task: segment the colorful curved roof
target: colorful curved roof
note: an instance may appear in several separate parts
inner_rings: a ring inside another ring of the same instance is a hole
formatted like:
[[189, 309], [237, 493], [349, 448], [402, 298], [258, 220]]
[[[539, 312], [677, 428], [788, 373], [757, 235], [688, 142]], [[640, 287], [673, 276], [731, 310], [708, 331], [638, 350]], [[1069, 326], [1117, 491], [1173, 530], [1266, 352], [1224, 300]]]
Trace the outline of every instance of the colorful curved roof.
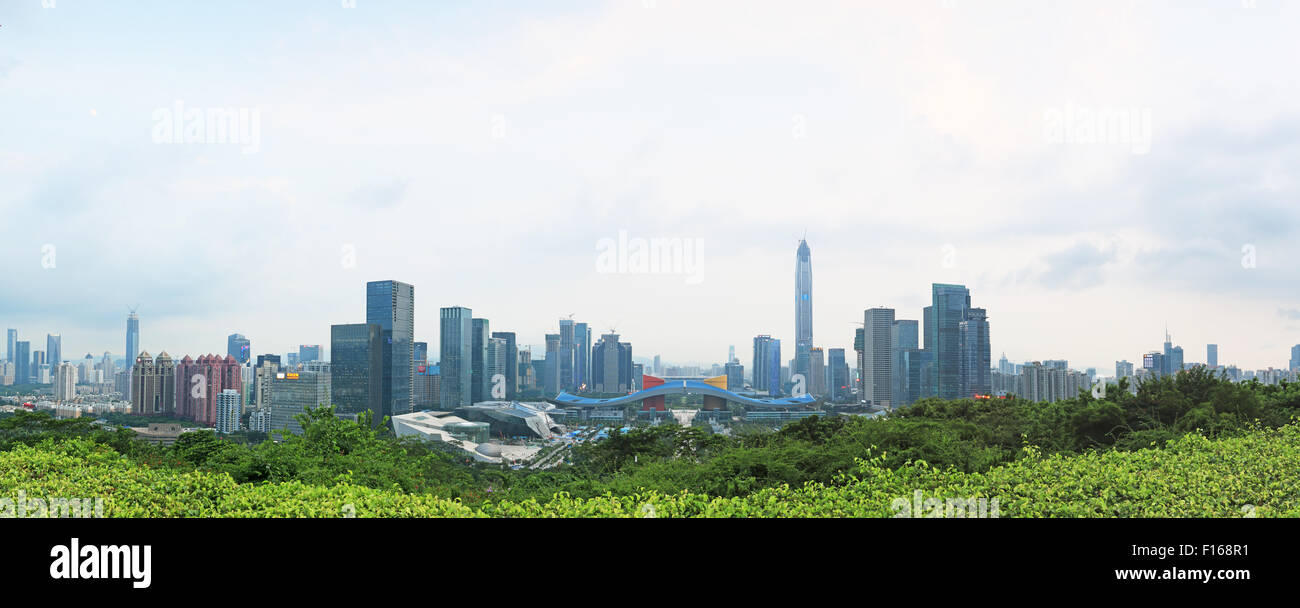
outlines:
[[647, 388], [625, 396], [601, 399], [584, 397], [562, 392], [549, 401], [561, 406], [584, 407], [613, 407], [641, 401], [652, 397], [683, 394], [698, 394], [717, 397], [730, 401], [753, 407], [762, 408], [806, 407], [816, 402], [816, 398], [809, 395], [781, 398], [755, 398], [743, 396], [725, 389], [725, 375], [703, 380], [665, 380], [650, 376], [645, 376], [645, 384]]

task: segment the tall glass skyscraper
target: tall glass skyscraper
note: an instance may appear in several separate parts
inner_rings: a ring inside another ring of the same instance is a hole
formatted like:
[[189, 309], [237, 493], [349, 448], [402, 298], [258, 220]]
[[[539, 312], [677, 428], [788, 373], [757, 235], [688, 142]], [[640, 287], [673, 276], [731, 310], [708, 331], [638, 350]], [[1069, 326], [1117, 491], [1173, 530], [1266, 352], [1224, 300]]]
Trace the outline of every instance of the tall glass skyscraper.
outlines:
[[491, 336], [505, 341], [504, 375], [506, 376], [506, 399], [512, 400], [517, 398], [519, 373], [518, 366], [518, 352], [515, 332], [493, 332]]
[[796, 332], [795, 373], [803, 374], [806, 379], [809, 375], [810, 363], [810, 351], [813, 345], [811, 284], [812, 280], [811, 271], [810, 250], [805, 240], [801, 240], [797, 250], [795, 307], [796, 305]]
[[139, 343], [139, 320], [138, 316], [135, 312], [131, 312], [128, 317], [127, 321], [126, 336], [126, 349], [124, 353], [125, 358], [128, 369], [133, 365], [140, 352]]
[[414, 289], [412, 285], [392, 280], [367, 282], [367, 323], [380, 326], [382, 332], [383, 366], [383, 379], [381, 389], [381, 416], [388, 416], [411, 413], [414, 407], [413, 396], [414, 340], [413, 316], [414, 308]]
[[251, 355], [251, 343], [249, 339], [243, 335], [235, 333], [228, 336], [228, 355], [234, 358], [239, 364], [243, 365], [249, 362]]
[[768, 395], [775, 396], [781, 394], [781, 367], [780, 340], [774, 339], [768, 335], [759, 335], [753, 339], [753, 387], [755, 391], [767, 391]]
[[7, 341], [6, 360], [14, 363], [16, 354], [17, 330], [15, 329], [7, 329]]
[[27, 341], [16, 341], [14, 355], [15, 359], [15, 384], [18, 385], [34, 383], [35, 379], [31, 367], [31, 360], [30, 343]]
[[895, 320], [891, 333], [893, 352], [893, 363], [891, 389], [895, 407], [906, 404], [904, 388], [907, 384], [907, 368], [904, 353], [909, 350], [915, 350], [920, 348], [920, 334], [918, 320]]
[[991, 360], [991, 350], [989, 340], [989, 326], [985, 309], [979, 308], [968, 308], [965, 313], [964, 319], [960, 325], [962, 359], [961, 374], [962, 383], [961, 390], [962, 397], [981, 396], [988, 396], [992, 394]]
[[576, 323], [574, 333], [574, 387], [578, 388], [591, 384], [590, 358], [592, 349], [592, 337], [587, 323]]
[[962, 360], [960, 325], [970, 304], [969, 290], [963, 285], [932, 284], [932, 305], [925, 308], [925, 349], [933, 352], [933, 385], [938, 397], [945, 399], [956, 399], [970, 396], [962, 394], [961, 372]]
[[459, 407], [472, 405], [472, 309], [461, 307], [447, 307], [440, 310], [440, 407], [449, 410]]
[[490, 392], [489, 351], [490, 332], [488, 319], [478, 318], [472, 318], [471, 323], [472, 340], [471, 367], [471, 399], [473, 403], [490, 400]]
[[330, 377], [333, 404], [337, 415], [351, 417], [370, 410], [375, 413], [373, 423], [377, 425], [381, 419], [380, 408], [382, 398], [383, 366], [383, 351], [387, 345], [384, 341], [382, 328], [375, 324], [349, 324], [331, 326]]
[[52, 375], [57, 369], [59, 364], [63, 362], [61, 347], [61, 334], [47, 334], [47, 347], [46, 352], [47, 360], [51, 367]]
[[892, 407], [893, 359], [894, 353], [892, 337], [894, 332], [895, 310], [887, 308], [872, 308], [864, 311], [864, 365], [861, 371], [863, 375], [863, 385], [866, 391], [862, 398], [870, 401], [872, 405]]
[[560, 390], [571, 391], [576, 388], [576, 371], [574, 366], [576, 359], [576, 323], [571, 319], [560, 319], [559, 324], [560, 334], [559, 357], [559, 366]]

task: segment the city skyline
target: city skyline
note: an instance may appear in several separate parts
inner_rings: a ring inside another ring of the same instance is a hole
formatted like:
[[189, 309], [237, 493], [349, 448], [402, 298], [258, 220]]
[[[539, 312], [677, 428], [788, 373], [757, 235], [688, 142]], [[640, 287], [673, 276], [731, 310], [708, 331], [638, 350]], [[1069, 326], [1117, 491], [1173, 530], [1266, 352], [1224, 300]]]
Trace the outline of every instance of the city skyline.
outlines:
[[[328, 344], [330, 325], [356, 323], [365, 304], [357, 284], [391, 277], [422, 288], [415, 337], [436, 344], [439, 307], [464, 305], [540, 353], [557, 320], [572, 314], [598, 336], [616, 328], [643, 355], [686, 364], [724, 363], [726, 348], [765, 333], [786, 344], [785, 364], [798, 347], [789, 307], [789, 254], [805, 232], [817, 254], [815, 347], [852, 349], [854, 324], [869, 307], [892, 307], [900, 319], [920, 319], [931, 283], [964, 284], [988, 312], [993, 350], [1019, 362], [1062, 358], [1081, 368], [1107, 369], [1159, 347], [1166, 323], [1192, 363], [1218, 343], [1220, 363], [1255, 369], [1283, 367], [1300, 334], [1297, 185], [1287, 168], [1300, 165], [1298, 83], [1279, 78], [1261, 57], [1300, 56], [1300, 41], [1288, 31], [1300, 10], [1292, 3], [1226, 4], [1193, 11], [1170, 1], [1049, 6], [1031, 2], [875, 4], [828, 1], [816, 11], [791, 11], [787, 2], [580, 2], [499, 10], [363, 3], [349, 10], [325, 3], [226, 4], [214, 7], [23, 3], [6, 16], [0, 86], [25, 93], [9, 100], [16, 120], [0, 144], [0, 211], [9, 229], [0, 241], [0, 320], [37, 351], [48, 334], [61, 334], [64, 359], [122, 351], [122, 316], [139, 303], [142, 351], [221, 353], [228, 334], [248, 335], [254, 353], [289, 353], [302, 343]], [[183, 108], [259, 111], [258, 145], [158, 142], [159, 119], [179, 103]], [[622, 237], [702, 243], [697, 274], [651, 274], [629, 266], [600, 267], [601, 242]], [[1135, 141], [1085, 143], [1072, 130], [1053, 140], [1053, 118], [1087, 116], [1109, 108], [1151, 119]], [[1090, 33], [1100, 29], [1113, 43], [1099, 48]]]

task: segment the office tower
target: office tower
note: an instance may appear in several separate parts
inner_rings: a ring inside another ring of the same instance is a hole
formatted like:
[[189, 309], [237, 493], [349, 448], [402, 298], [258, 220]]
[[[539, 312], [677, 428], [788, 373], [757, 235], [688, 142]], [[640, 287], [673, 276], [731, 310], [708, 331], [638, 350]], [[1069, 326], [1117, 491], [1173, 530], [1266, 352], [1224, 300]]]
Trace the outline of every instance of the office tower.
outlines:
[[92, 355], [87, 353], [77, 370], [78, 374], [77, 381], [83, 383], [94, 383], [95, 362]]
[[537, 389], [537, 377], [534, 373], [530, 346], [517, 346], [516, 365], [517, 380], [516, 389], [520, 392]]
[[826, 395], [826, 371], [823, 348], [814, 347], [810, 349], [809, 368], [809, 375], [806, 381], [807, 390], [811, 394], [817, 397], [822, 397]]
[[280, 365], [272, 361], [264, 361], [253, 369], [253, 393], [250, 400], [255, 409], [264, 410], [270, 408], [270, 398], [271, 390], [276, 374], [280, 372]]
[[249, 339], [243, 335], [236, 333], [228, 336], [227, 345], [227, 354], [235, 359], [241, 365], [247, 364], [251, 357], [251, 343]]
[[488, 319], [473, 318], [471, 322], [471, 401], [475, 403], [490, 400], [490, 375], [487, 370], [490, 333]]
[[960, 348], [962, 354], [960, 375], [961, 381], [961, 393], [963, 397], [988, 396], [992, 394], [991, 367], [991, 352], [989, 338], [989, 327], [985, 308], [967, 308], [963, 321], [959, 324]]
[[421, 411], [438, 407], [440, 403], [441, 391], [440, 370], [438, 366], [419, 363], [416, 367], [414, 381], [414, 399], [416, 411]]
[[[487, 380], [484, 395], [484, 400], [502, 400], [508, 398], [506, 387], [507, 376], [506, 371], [508, 360], [508, 349], [507, 340], [503, 338], [489, 337], [487, 345], [487, 353], [485, 371], [485, 376]], [[501, 382], [501, 387], [499, 393], [497, 389], [497, 379], [499, 375]]]
[[727, 378], [727, 390], [734, 392], [744, 391], [744, 366], [738, 362], [733, 360], [728, 362], [725, 366], [725, 371]]
[[57, 366], [63, 362], [61, 347], [61, 334], [47, 334], [47, 348], [45, 352], [47, 361], [51, 366], [51, 369], [57, 370]]
[[902, 351], [900, 359], [903, 370], [899, 387], [901, 394], [896, 396], [896, 400], [899, 406], [905, 406], [910, 405], [923, 398], [935, 394], [932, 386], [933, 376], [933, 354], [927, 350], [916, 348], [910, 348]]
[[383, 381], [383, 331], [377, 324], [345, 324], [331, 326], [330, 368], [332, 400], [337, 416], [355, 417], [369, 411], [374, 413], [372, 424], [376, 426], [383, 420], [379, 412], [382, 396], [381, 385]]
[[1006, 357], [1005, 353], [1002, 353], [998, 367], [999, 373], [1010, 376], [1016, 374], [1015, 367]]
[[849, 367], [845, 357], [845, 348], [832, 348], [827, 351], [827, 356], [830, 385], [829, 389], [831, 402], [844, 402], [850, 399], [852, 392]]
[[110, 353], [106, 351], [101, 360], [100, 365], [104, 375], [104, 382], [109, 384], [113, 382], [117, 372], [116, 366]]
[[292, 353], [287, 353], [285, 357], [286, 364], [285, 365], [285, 369], [292, 370], [298, 369], [299, 365], [299, 357], [298, 353], [294, 352]]
[[282, 367], [282, 359], [280, 355], [270, 354], [263, 354], [256, 357], [254, 369], [259, 368], [268, 363], [272, 363], [278, 368]]
[[865, 393], [865, 389], [862, 383], [863, 374], [861, 373], [865, 364], [865, 355], [864, 351], [865, 347], [864, 327], [855, 329], [854, 344], [854, 349], [856, 356], [856, 368], [858, 372], [857, 378], [853, 382], [853, 387], [856, 389], [860, 399]]
[[[216, 417], [214, 426], [218, 433], [227, 434], [238, 432], [240, 428], [240, 418], [242, 414], [242, 398], [239, 391], [230, 389], [223, 389], [216, 397]], [[233, 356], [227, 355], [233, 360]]]
[[66, 363], [60, 363], [56, 369], [54, 387], [54, 398], [57, 403], [63, 403], [71, 401], [76, 395], [75, 387], [77, 375], [76, 369], [73, 365]]
[[47, 359], [43, 350], [36, 350], [32, 352], [30, 371], [31, 370], [30, 374], [35, 378], [35, 383], [42, 384], [46, 384], [50, 381], [45, 377], [48, 373]]
[[413, 358], [417, 367], [421, 364], [428, 364], [428, 347], [427, 342], [415, 342], [413, 350], [414, 353]]
[[653, 366], [654, 374], [662, 374], [663, 372], [661, 356], [659, 355], [655, 355], [653, 361]]
[[1207, 344], [1207, 367], [1214, 369], [1218, 367], [1218, 344]]
[[1116, 380], [1123, 378], [1128, 378], [1134, 376], [1134, 364], [1129, 362], [1126, 359], [1121, 361], [1117, 361], [1115, 365], [1115, 374]]
[[449, 307], [440, 309], [440, 407], [449, 411], [459, 407], [472, 405], [472, 363], [473, 357], [472, 312], [469, 308], [459, 307]]
[[15, 363], [17, 335], [17, 330], [12, 328], [7, 330], [7, 340], [6, 361]]
[[801, 240], [797, 249], [796, 262], [796, 290], [795, 297], [796, 319], [794, 373], [800, 373], [807, 377], [809, 373], [809, 363], [810, 351], [813, 345], [812, 306], [812, 279], [810, 253], [806, 240]]
[[866, 392], [863, 398], [875, 405], [888, 407], [892, 406], [893, 358], [892, 338], [895, 310], [887, 308], [875, 308], [864, 311], [864, 351], [863, 382]]
[[1151, 376], [1159, 376], [1164, 374], [1166, 369], [1165, 358], [1163, 354], [1157, 351], [1153, 351], [1143, 356], [1143, 369], [1146, 375]]
[[1168, 368], [1168, 373], [1175, 374], [1181, 372], [1184, 368], [1184, 352], [1182, 346], [1176, 346], [1169, 350], [1169, 355], [1166, 360], [1166, 364]]
[[759, 335], [753, 339], [753, 356], [752, 360], [753, 388], [756, 392], [766, 391], [768, 395], [775, 396], [781, 394], [781, 371], [780, 340], [774, 339], [768, 335]]
[[561, 338], [560, 334], [545, 334], [545, 359], [544, 376], [541, 382], [543, 389], [547, 395], [556, 395], [560, 390], [560, 382]]
[[387, 280], [367, 282], [367, 324], [379, 325], [382, 331], [383, 371], [381, 390], [381, 411], [376, 413], [378, 418], [413, 412], [413, 399], [412, 395], [414, 359], [414, 289], [412, 285], [396, 281]]
[[7, 361], [0, 361], [0, 386], [9, 386], [14, 384], [15, 366], [14, 362]]
[[229, 389], [238, 392], [243, 390], [241, 365], [230, 355], [223, 357], [210, 354], [201, 356], [196, 360], [186, 356], [177, 365], [176, 416], [182, 419], [194, 421], [207, 426], [215, 426], [217, 421], [217, 397], [225, 390]]
[[1290, 371], [1300, 371], [1300, 344], [1291, 347], [1291, 354], [1289, 364]]
[[[333, 361], [330, 361], [330, 371], [306, 371], [294, 373], [284, 373], [283, 377], [277, 376], [271, 385], [269, 416], [271, 431], [279, 431], [287, 428], [291, 433], [300, 435], [304, 432], [296, 417], [306, 410], [318, 408], [331, 403], [338, 403], [333, 386]], [[377, 369], [381, 365], [382, 357], [380, 350], [376, 350], [374, 360]], [[377, 381], [374, 388], [376, 394], [379, 388]], [[366, 339], [370, 331], [365, 331]], [[358, 326], [365, 329], [366, 324]], [[336, 406], [336, 413], [340, 413]]]
[[919, 322], [915, 320], [894, 320], [891, 333], [892, 347], [891, 393], [895, 405], [900, 405], [905, 403], [903, 399], [903, 388], [907, 371], [904, 360], [904, 351], [920, 348], [919, 327]]
[[574, 340], [575, 346], [575, 378], [574, 382], [575, 388], [581, 388], [590, 383], [591, 370], [590, 357], [592, 345], [592, 333], [587, 323], [576, 323]]
[[962, 360], [960, 326], [970, 306], [971, 301], [968, 289], [962, 285], [932, 284], [932, 305], [925, 308], [924, 329], [925, 348], [934, 354], [934, 377], [933, 384], [938, 397], [945, 399], [956, 399], [964, 396], [961, 375]]
[[560, 382], [560, 390], [567, 391], [572, 391], [576, 389], [574, 364], [576, 357], [576, 323], [571, 319], [562, 319], [559, 321], [560, 339], [558, 361], [558, 371]]
[[307, 363], [317, 361], [321, 361], [321, 348], [319, 344], [305, 344], [299, 346], [298, 358], [300, 363]]
[[31, 368], [30, 342], [26, 341], [16, 341], [15, 344], [15, 385], [21, 385], [33, 383]]
[[644, 386], [644, 366], [640, 363], [632, 363], [631, 382], [630, 392], [634, 392], [642, 390]]
[[632, 352], [630, 343], [620, 342], [618, 333], [603, 334], [599, 341], [594, 344], [591, 357], [594, 387], [597, 393], [628, 393], [632, 386]]
[[177, 381], [176, 369], [172, 358], [164, 351], [154, 360], [147, 351], [141, 353], [130, 366], [132, 414], [147, 416], [171, 416], [176, 414]]
[[128, 368], [133, 365], [139, 354], [139, 317], [133, 310], [128, 316], [126, 332], [126, 349], [124, 352], [125, 361]]
[[[519, 353], [515, 332], [493, 332], [491, 337], [505, 340], [504, 369], [503, 373], [506, 378], [506, 399], [513, 400], [518, 397], [519, 383]], [[580, 330], [585, 332], [587, 324], [579, 324]], [[587, 358], [582, 358], [584, 375]]]

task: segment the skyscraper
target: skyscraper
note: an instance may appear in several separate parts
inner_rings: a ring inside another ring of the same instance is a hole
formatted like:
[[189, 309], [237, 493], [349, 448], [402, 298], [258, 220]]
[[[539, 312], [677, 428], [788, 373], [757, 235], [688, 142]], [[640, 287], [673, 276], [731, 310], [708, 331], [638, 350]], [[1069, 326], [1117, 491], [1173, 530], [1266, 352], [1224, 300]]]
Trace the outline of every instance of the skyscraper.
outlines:
[[925, 308], [924, 327], [925, 349], [933, 352], [933, 385], [938, 397], [945, 399], [957, 399], [962, 397], [961, 366], [962, 360], [960, 326], [970, 305], [970, 297], [968, 289], [962, 285], [932, 284], [932, 305]]
[[1292, 346], [1289, 366], [1290, 371], [1300, 371], [1300, 344]]
[[125, 361], [128, 368], [135, 362], [140, 352], [139, 347], [139, 317], [133, 310], [129, 315], [127, 320], [126, 337], [126, 349], [124, 352]]
[[827, 351], [828, 369], [830, 384], [829, 391], [832, 402], [844, 402], [850, 400], [851, 392], [849, 367], [845, 357], [845, 348], [832, 348]]
[[963, 397], [988, 396], [992, 394], [991, 362], [991, 346], [989, 340], [989, 326], [985, 309], [979, 308], [968, 308], [960, 325], [961, 375], [961, 393]]
[[17, 335], [17, 330], [12, 328], [7, 330], [7, 341], [6, 360], [10, 362], [15, 362]]
[[225, 390], [233, 390], [242, 395], [243, 385], [241, 365], [231, 356], [203, 355], [196, 360], [186, 356], [176, 366], [177, 385], [176, 389], [176, 416], [185, 420], [190, 420], [209, 426], [215, 426], [218, 418], [217, 405], [218, 396]]
[[216, 419], [214, 425], [218, 433], [227, 434], [238, 432], [240, 428], [240, 417], [242, 413], [242, 399], [239, 391], [224, 388], [216, 397]]
[[[484, 394], [484, 400], [499, 400], [508, 398], [505, 384], [507, 380], [506, 368], [508, 363], [507, 342], [506, 338], [489, 337], [487, 345], [487, 354], [485, 370], [486, 384], [486, 390]], [[497, 380], [499, 376], [502, 382], [500, 392], [497, 391]]]
[[31, 368], [30, 342], [26, 341], [16, 341], [14, 353], [15, 361], [15, 385], [32, 384], [34, 380]]
[[561, 346], [561, 334], [545, 334], [545, 353], [544, 376], [541, 382], [544, 392], [551, 396], [560, 392], [561, 380], [560, 376]]
[[440, 309], [440, 407], [448, 410], [473, 404], [472, 381], [473, 342], [472, 329], [472, 309], [461, 307], [448, 307]]
[[1213, 369], [1218, 367], [1218, 344], [1207, 344], [1207, 367]]
[[315, 361], [321, 361], [320, 344], [305, 344], [299, 346], [299, 362], [303, 363], [307, 363]]
[[895, 310], [887, 308], [875, 308], [864, 311], [864, 350], [863, 383], [866, 392], [863, 397], [873, 405], [889, 407], [893, 404], [892, 392], [893, 374], [893, 344], [892, 340]]
[[475, 403], [489, 400], [490, 392], [490, 374], [488, 370], [489, 343], [490, 337], [489, 320], [481, 318], [472, 318], [471, 323], [472, 347], [471, 358], [471, 400]]
[[236, 333], [228, 336], [227, 354], [232, 357], [241, 365], [249, 363], [251, 355], [251, 343], [249, 339], [241, 334]]
[[413, 409], [414, 327], [414, 289], [412, 285], [392, 280], [367, 282], [367, 323], [380, 326], [382, 334], [381, 346], [383, 350], [383, 378], [381, 388], [381, 411], [376, 413], [378, 417], [411, 413]]
[[[506, 377], [506, 399], [511, 400], [516, 399], [518, 394], [519, 367], [518, 362], [519, 356], [515, 332], [493, 332], [491, 337], [505, 340], [505, 359], [503, 372]], [[586, 324], [578, 324], [585, 329]], [[586, 357], [583, 361], [585, 366]]]
[[170, 416], [176, 413], [177, 384], [176, 369], [172, 358], [164, 351], [154, 360], [148, 352], [142, 352], [129, 366], [131, 376], [132, 414], [144, 416]]
[[768, 335], [758, 335], [753, 340], [753, 390], [758, 391], [765, 391], [771, 396], [781, 395], [781, 371], [780, 340], [774, 339]]
[[904, 359], [904, 354], [907, 350], [920, 349], [919, 324], [917, 320], [895, 320], [891, 331], [892, 348], [891, 393], [895, 406], [907, 404], [904, 398], [904, 387], [906, 383], [907, 368]]
[[810, 394], [817, 397], [822, 397], [826, 395], [827, 379], [824, 352], [823, 348], [813, 347], [810, 352], [809, 376], [807, 379], [807, 389]]
[[47, 347], [46, 351], [47, 362], [50, 364], [52, 372], [57, 372], [57, 366], [63, 362], [61, 347], [61, 334], [47, 334]]
[[[303, 430], [296, 417], [307, 409], [320, 407], [337, 401], [334, 396], [333, 387], [333, 370], [331, 361], [331, 371], [307, 371], [284, 374], [283, 378], [277, 376], [272, 382], [270, 391], [269, 406], [270, 431], [287, 429], [292, 433], [301, 435]], [[374, 388], [378, 391], [378, 382]], [[377, 362], [381, 357], [375, 356]], [[376, 355], [382, 354], [376, 351]]]
[[54, 397], [56, 402], [62, 403], [70, 401], [76, 396], [75, 386], [77, 375], [77, 370], [73, 365], [66, 363], [59, 363], [56, 368], [54, 386]]
[[375, 413], [372, 423], [376, 425], [382, 420], [379, 410], [382, 397], [383, 367], [383, 331], [377, 324], [331, 325], [330, 372], [331, 394], [336, 415], [351, 417], [370, 411]]
[[626, 393], [632, 389], [632, 348], [630, 343], [620, 342], [618, 333], [603, 334], [599, 341], [593, 345], [591, 361], [595, 391], [599, 393]]
[[579, 388], [590, 384], [590, 357], [592, 346], [592, 335], [587, 323], [575, 323], [574, 345], [575, 349], [574, 356], [574, 372], [575, 376], [574, 387]]
[[427, 342], [414, 342], [414, 353], [413, 357], [417, 367], [421, 364], [425, 364], [429, 363], [428, 358], [428, 346]]
[[574, 366], [576, 355], [576, 323], [571, 319], [561, 319], [559, 323], [560, 337], [558, 370], [561, 390], [571, 391], [576, 388], [576, 378]]
[[813, 345], [812, 306], [812, 279], [810, 255], [810, 250], [805, 240], [801, 240], [797, 249], [796, 270], [796, 292], [795, 297], [796, 317], [795, 372], [808, 376], [810, 351]]

